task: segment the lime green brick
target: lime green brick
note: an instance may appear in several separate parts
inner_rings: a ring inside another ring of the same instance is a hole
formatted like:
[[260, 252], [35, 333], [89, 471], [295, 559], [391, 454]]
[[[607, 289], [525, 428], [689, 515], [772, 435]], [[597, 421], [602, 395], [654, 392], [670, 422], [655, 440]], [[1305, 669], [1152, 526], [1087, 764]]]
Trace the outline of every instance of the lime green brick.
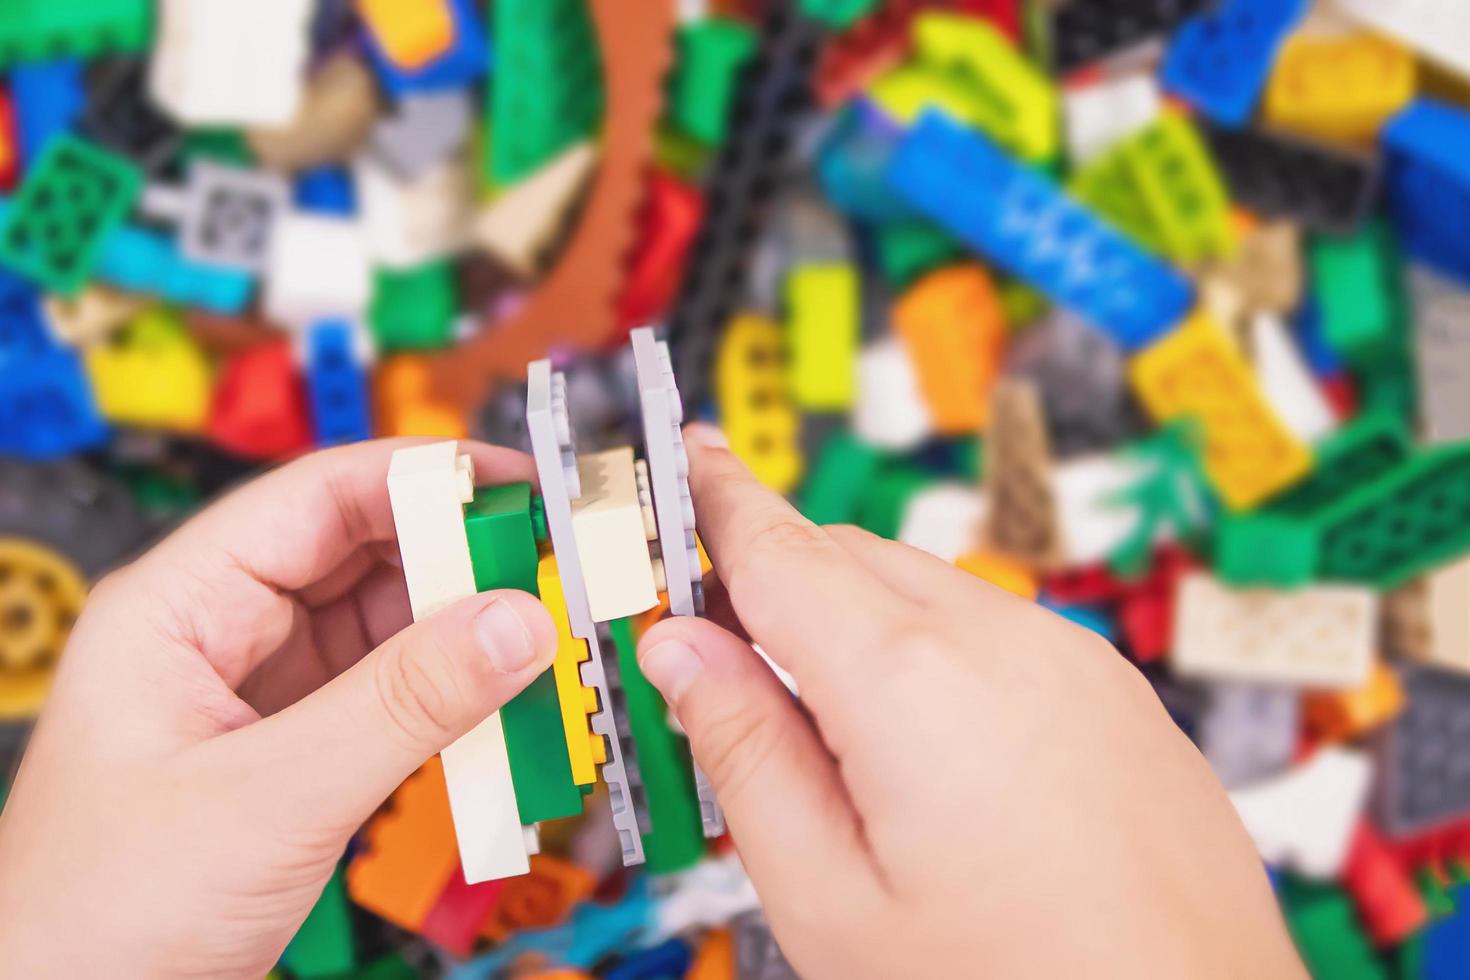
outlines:
[[355, 943], [343, 871], [340, 865], [333, 873], [312, 909], [283, 954], [282, 963], [296, 976], [304, 980], [337, 976], [354, 969], [357, 963]]
[[1118, 148], [1163, 243], [1164, 254], [1180, 262], [1193, 262], [1224, 256], [1232, 250], [1234, 241], [1230, 217], [1230, 203], [1226, 188], [1211, 155], [1193, 124], [1180, 115], [1164, 114], [1159, 120], [1124, 141]]
[[688, 742], [671, 728], [668, 708], [662, 697], [642, 673], [637, 660], [631, 620], [624, 618], [608, 624], [616, 648], [618, 668], [637, 766], [642, 779], [650, 828], [642, 837], [648, 870], [657, 874], [681, 871], [697, 863], [705, 852], [702, 823]]
[[727, 134], [729, 112], [743, 68], [756, 51], [757, 41], [754, 31], [742, 22], [720, 17], [708, 17], [680, 27], [676, 36], [677, 58], [668, 93], [668, 111], [672, 122], [680, 131], [709, 147], [723, 144]]
[[1073, 196], [1151, 252], [1164, 254], [1165, 240], [1146, 199], [1120, 149], [1115, 148], [1091, 161], [1072, 176], [1067, 188]]
[[440, 260], [405, 269], [378, 269], [375, 275], [374, 293], [368, 319], [374, 336], [381, 351], [430, 350], [445, 347], [452, 341], [457, 303], [453, 266], [448, 260]]
[[59, 57], [89, 58], [106, 53], [141, 51], [152, 36], [153, 0], [3, 0], [0, 4], [0, 70], [7, 69], [18, 62], [43, 60]]

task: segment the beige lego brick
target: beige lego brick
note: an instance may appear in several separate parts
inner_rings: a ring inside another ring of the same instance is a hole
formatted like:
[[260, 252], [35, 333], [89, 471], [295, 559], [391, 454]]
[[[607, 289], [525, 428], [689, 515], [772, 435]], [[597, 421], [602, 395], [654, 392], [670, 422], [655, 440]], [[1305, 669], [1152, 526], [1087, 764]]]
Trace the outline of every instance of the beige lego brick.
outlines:
[[471, 236], [475, 243], [521, 274], [532, 275], [541, 262], [542, 254], [556, 234], [564, 217], [588, 179], [596, 162], [596, 153], [590, 141], [572, 147], [480, 210], [474, 219]]
[[[463, 505], [473, 498], [474, 474], [470, 456], [459, 454], [457, 443], [450, 441], [396, 450], [391, 459], [387, 483], [412, 612], [415, 622], [477, 591], [463, 520]], [[520, 823], [502, 726], [497, 711], [441, 753], [465, 879], [471, 883], [528, 873], [529, 869], [526, 839]]]
[[1040, 399], [1035, 386], [1027, 381], [1008, 377], [995, 385], [991, 397], [990, 422], [986, 448], [985, 491], [990, 505], [984, 532], [985, 546], [1019, 559], [1035, 568], [1055, 564], [1061, 552], [1056, 503], [1052, 486], [1050, 451]]
[[1365, 587], [1342, 585], [1316, 585], [1292, 591], [1230, 589], [1208, 573], [1193, 573], [1182, 579], [1176, 596], [1172, 664], [1180, 676], [1309, 687], [1349, 687], [1363, 684], [1372, 668], [1377, 638], [1378, 594]]
[[1465, 558], [1436, 570], [1389, 595], [1385, 603], [1385, 631], [1390, 649], [1406, 658], [1441, 667], [1470, 672], [1470, 558]]
[[655, 568], [647, 544], [658, 536], [652, 527], [643, 503], [648, 497], [646, 486], [641, 492], [632, 447], [622, 447], [597, 453], [582, 454], [576, 458], [582, 494], [572, 502], [572, 524], [592, 621], [604, 622], [642, 612], [658, 604]]
[[71, 298], [48, 293], [43, 300], [43, 311], [54, 334], [63, 342], [73, 346], [82, 347], [105, 341], [141, 311], [147, 303], [141, 298], [100, 285], [91, 285]]

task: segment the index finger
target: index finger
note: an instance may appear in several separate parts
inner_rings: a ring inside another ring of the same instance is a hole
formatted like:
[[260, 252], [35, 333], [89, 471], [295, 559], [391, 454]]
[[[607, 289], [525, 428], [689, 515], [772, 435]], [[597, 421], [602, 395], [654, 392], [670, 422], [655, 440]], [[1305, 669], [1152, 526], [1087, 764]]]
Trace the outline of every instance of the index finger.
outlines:
[[828, 688], [846, 689], [851, 681], [866, 685], [888, 667], [881, 653], [903, 626], [904, 603], [890, 588], [780, 496], [761, 484], [727, 448], [719, 431], [695, 424], [685, 432], [691, 472], [689, 479], [699, 533], [743, 627], [769, 656], [794, 676], [804, 697], [809, 698]]

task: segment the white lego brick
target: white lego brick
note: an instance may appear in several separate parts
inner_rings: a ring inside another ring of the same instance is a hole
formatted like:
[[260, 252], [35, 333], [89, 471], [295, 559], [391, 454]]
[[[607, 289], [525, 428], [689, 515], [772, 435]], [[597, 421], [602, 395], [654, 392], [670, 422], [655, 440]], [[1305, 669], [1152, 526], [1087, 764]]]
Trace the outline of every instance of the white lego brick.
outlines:
[[1183, 577], [1176, 593], [1172, 665], [1180, 676], [1308, 687], [1348, 688], [1364, 684], [1372, 667], [1378, 629], [1379, 597], [1369, 588], [1346, 585], [1315, 585], [1291, 591], [1260, 589], [1231, 589], [1207, 573], [1197, 572]]
[[643, 612], [657, 604], [657, 589], [647, 543], [649, 539], [635, 474], [634, 455], [630, 446], [583, 455], [576, 458], [582, 494], [571, 504], [573, 529], [592, 621], [605, 622]]
[[1372, 772], [1370, 760], [1360, 751], [1334, 746], [1321, 749], [1306, 762], [1280, 776], [1230, 793], [1232, 803], [1265, 862], [1313, 879], [1334, 879], [1342, 872], [1355, 831], [1367, 802]]
[[857, 365], [857, 399], [852, 412], [852, 423], [855, 434], [864, 441], [883, 449], [902, 451], [916, 447], [933, 433], [933, 422], [928, 406], [919, 389], [916, 371], [906, 348], [899, 339], [891, 337], [868, 345], [859, 353]]
[[1271, 313], [1258, 313], [1251, 319], [1251, 358], [1263, 393], [1285, 425], [1305, 443], [1314, 443], [1335, 430], [1339, 425], [1330, 405], [1280, 319]]
[[736, 853], [732, 852], [722, 856], [706, 858], [687, 870], [661, 877], [660, 893], [653, 916], [651, 941], [658, 941], [668, 937], [726, 924], [740, 914], [759, 907], [759, 898]]
[[[477, 591], [463, 520], [463, 506], [473, 498], [474, 474], [470, 456], [459, 454], [457, 443], [450, 441], [396, 450], [391, 459], [387, 483], [412, 614], [415, 622]], [[529, 868], [526, 844], [519, 818], [502, 726], [496, 711], [441, 753], [465, 878], [471, 883], [527, 873]]]
[[986, 499], [978, 487], [958, 482], [944, 482], [921, 490], [909, 499], [903, 514], [898, 535], [900, 542], [925, 551], [951, 563], [975, 547], [986, 512]]
[[159, 0], [159, 25], [151, 58], [148, 85], [153, 101], [180, 122], [192, 126], [282, 125], [289, 122], [300, 100], [309, 42], [309, 28], [315, 0]]
[[1074, 166], [1079, 166], [1098, 156], [1122, 140], [1152, 123], [1159, 114], [1161, 106], [1160, 90], [1153, 73], [1146, 71], [1118, 77], [1105, 78], [1082, 86], [1063, 88], [1063, 101], [1066, 139], [1069, 157]]
[[[1060, 533], [1063, 564], [1069, 566], [1091, 565], [1106, 561], [1134, 532], [1140, 518], [1138, 511], [1118, 498], [1148, 474], [1148, 463], [1118, 452], [1079, 457], [1055, 464], [1052, 468], [1052, 487]], [[1155, 542], [1167, 540], [1168, 528], [1161, 528]]]
[[475, 242], [514, 270], [526, 275], [534, 272], [544, 250], [591, 173], [596, 162], [596, 153], [590, 141], [571, 147], [528, 177], [509, 188], [474, 217], [472, 233]]
[[1337, 9], [1355, 19], [1409, 44], [1430, 59], [1461, 74], [1470, 76], [1470, 5], [1463, 0], [1334, 0]]
[[270, 318], [298, 328], [313, 320], [326, 317], [358, 317], [365, 314], [372, 299], [373, 277], [367, 239], [359, 223], [352, 219], [289, 210], [275, 226], [264, 282], [263, 308]]
[[394, 268], [406, 268], [461, 252], [468, 239], [469, 217], [473, 209], [472, 186], [464, 164], [457, 160], [446, 160], [411, 181], [402, 180], [371, 158], [361, 157], [354, 166], [355, 181], [370, 258], [378, 265]]

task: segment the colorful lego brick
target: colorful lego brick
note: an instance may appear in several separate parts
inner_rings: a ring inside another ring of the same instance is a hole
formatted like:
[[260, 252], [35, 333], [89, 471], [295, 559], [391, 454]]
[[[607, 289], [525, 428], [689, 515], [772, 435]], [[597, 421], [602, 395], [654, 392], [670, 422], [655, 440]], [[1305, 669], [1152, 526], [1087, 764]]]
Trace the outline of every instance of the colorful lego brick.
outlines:
[[1185, 117], [1167, 112], [1151, 125], [1121, 143], [1114, 152], [1119, 153], [1158, 232], [1167, 255], [1181, 262], [1189, 263], [1230, 254], [1235, 242], [1229, 225], [1228, 200], [1222, 180], [1199, 133]]
[[63, 58], [45, 61], [18, 64], [10, 75], [10, 84], [13, 97], [21, 158], [31, 165], [38, 161], [50, 140], [70, 130], [86, 107], [87, 95], [83, 83], [83, 64], [79, 59]]
[[907, 499], [897, 534], [898, 541], [936, 556], [952, 564], [971, 550], [975, 542], [979, 541], [986, 510], [986, 500], [978, 488], [971, 484], [954, 481], [945, 481], [922, 488]]
[[1400, 656], [1437, 667], [1470, 673], [1470, 559], [1462, 558], [1434, 570], [1387, 596], [1385, 611], [1389, 648]]
[[1432, 444], [1470, 439], [1470, 335], [1462, 328], [1470, 319], [1470, 288], [1440, 276], [1422, 267], [1411, 267], [1408, 277], [1409, 306], [1412, 312], [1412, 341], [1417, 380], [1419, 431], [1425, 441]]
[[[1405, 702], [1404, 692], [1396, 674], [1382, 662], [1376, 662], [1367, 681], [1360, 686], [1338, 690], [1309, 692], [1303, 699], [1302, 708], [1309, 730], [1316, 736], [1326, 741], [1346, 741], [1360, 737], [1384, 725], [1403, 709]], [[1390, 618], [1388, 603], [1384, 604], [1384, 619]]]
[[477, 943], [481, 927], [507, 885], [507, 879], [469, 884], [462, 874], [457, 872], [451, 875], [417, 931], [425, 939], [459, 956], [470, 956]]
[[1226, 0], [1212, 9], [1196, 14], [1180, 26], [1172, 38], [1160, 75], [1167, 89], [1179, 95], [1216, 122], [1236, 127], [1247, 123], [1264, 86], [1282, 39], [1306, 11], [1306, 0]]
[[17, 120], [15, 101], [7, 88], [0, 86], [0, 191], [9, 192], [13, 187], [20, 171], [22, 156], [22, 145]]
[[690, 246], [703, 215], [703, 197], [695, 187], [654, 168], [649, 171], [646, 195], [639, 215], [640, 237], [616, 304], [619, 335], [661, 315], [676, 292]]
[[1146, 71], [1114, 77], [1106, 77], [1066, 88], [1062, 92], [1067, 156], [1073, 167], [1082, 166], [1149, 125], [1158, 117], [1161, 107], [1161, 97], [1156, 78]]
[[277, 123], [252, 125], [244, 133], [249, 152], [263, 165], [289, 171], [307, 170], [347, 160], [361, 147], [371, 132], [380, 110], [377, 85], [373, 73], [354, 52], [344, 51], [326, 57], [305, 83], [305, 89], [289, 117]]
[[474, 219], [471, 234], [475, 243], [515, 271], [526, 276], [534, 275], [544, 264], [546, 251], [564, 222], [566, 215], [595, 169], [598, 156], [591, 142], [580, 142], [564, 150], [529, 173], [478, 212]]
[[857, 401], [851, 413], [851, 424], [856, 435], [865, 442], [882, 449], [899, 452], [914, 449], [933, 434], [933, 425], [928, 406], [920, 390], [917, 372], [906, 347], [896, 338], [890, 337], [867, 345], [859, 354], [857, 368]]
[[588, 10], [580, 0], [506, 0], [493, 8], [491, 33], [496, 41], [497, 69], [488, 102], [490, 134], [486, 176], [499, 183], [511, 183], [532, 172], [570, 146], [591, 136], [604, 111], [599, 47]]
[[987, 550], [999, 551], [1040, 569], [1057, 561], [1061, 547], [1056, 506], [1051, 485], [1050, 456], [1040, 401], [1034, 385], [1020, 379], [1006, 378], [997, 383], [992, 393], [984, 482], [988, 508], [983, 538]]
[[1342, 881], [1352, 895], [1363, 923], [1374, 942], [1385, 947], [1400, 943], [1422, 930], [1429, 920], [1429, 910], [1408, 870], [1370, 821], [1360, 821], [1354, 834], [1342, 872]]
[[[1061, 557], [1067, 565], [1089, 565], [1109, 560], [1112, 555], [1140, 531], [1143, 516], [1138, 508], [1127, 504], [1123, 496], [1151, 473], [1154, 464], [1119, 451], [1077, 457], [1054, 465], [1051, 471], [1051, 485], [1060, 533]], [[1161, 537], [1166, 529], [1161, 527], [1155, 531]]]
[[1318, 237], [1311, 242], [1309, 258], [1324, 340], [1348, 364], [1371, 364], [1402, 343], [1403, 296], [1399, 278], [1398, 253], [1386, 223], [1373, 220], [1350, 238]]
[[373, 299], [369, 312], [369, 322], [377, 345], [384, 351], [436, 349], [448, 345], [453, 336], [456, 307], [455, 285], [452, 266], [447, 260], [437, 260], [403, 270], [379, 268], [374, 277]]
[[[404, 63], [386, 46], [378, 33], [369, 31], [367, 47], [384, 87], [392, 93], [399, 96], [447, 90], [464, 86], [484, 73], [490, 58], [485, 27], [479, 16], [479, 7], [470, 0], [437, 0], [429, 5], [414, 5], [413, 17], [431, 16], [436, 23], [430, 27], [437, 33], [447, 21], [447, 43], [431, 54], [426, 54], [427, 46], [419, 48], [413, 64]], [[394, 11], [396, 16], [403, 16], [401, 4], [385, 3], [379, 5]]]
[[140, 189], [141, 176], [129, 162], [72, 136], [53, 139], [29, 172], [0, 230], [0, 262], [62, 294], [74, 294], [98, 266], [108, 237], [126, 215]]
[[572, 522], [591, 618], [598, 623], [640, 613], [657, 604], [656, 572], [649, 555], [648, 542], [657, 537], [646, 469], [640, 474], [630, 446], [580, 455], [577, 464], [581, 493], [572, 503]]
[[1047, 178], [1016, 163], [981, 135], [966, 130], [936, 114], [928, 114], [906, 134], [887, 171], [890, 183], [919, 210], [1007, 271], [1029, 282], [1056, 302], [1086, 316], [1130, 350], [1146, 345], [1184, 315], [1193, 297], [1190, 285], [1179, 274], [1146, 254], [1057, 189]]
[[86, 82], [86, 104], [77, 121], [78, 132], [96, 144], [133, 160], [150, 178], [162, 175], [174, 161], [186, 142], [186, 136], [149, 98], [146, 91], [147, 64], [145, 59], [137, 57], [112, 57], [89, 65]]
[[87, 373], [100, 413], [108, 420], [121, 424], [188, 433], [202, 431], [208, 416], [215, 378], [207, 357], [190, 335], [180, 315], [161, 308], [155, 308], [138, 315], [112, 341], [87, 348], [84, 357]]
[[1300, 697], [1297, 691], [1286, 687], [1217, 681], [1207, 686], [1205, 705], [1196, 728], [1195, 739], [1212, 770], [1227, 789], [1252, 785], [1287, 770], [1295, 755], [1300, 737]]
[[96, 448], [108, 439], [108, 430], [94, 403], [94, 397], [76, 352], [51, 347], [25, 355], [0, 358], [0, 453], [28, 460], [49, 460]]
[[1372, 945], [1363, 932], [1351, 899], [1338, 885], [1287, 878], [1281, 884], [1279, 895], [1290, 932], [1307, 967], [1313, 976], [1341, 978], [1345, 980], [1388, 980], [1391, 974], [1378, 958]]
[[912, 500], [939, 481], [933, 474], [908, 464], [897, 464], [881, 470], [871, 484], [863, 488], [855, 520], [860, 527], [884, 538], [897, 539], [905, 515]]
[[1000, 360], [1007, 338], [1006, 322], [994, 285], [982, 266], [962, 263], [932, 272], [905, 292], [891, 310], [894, 331], [902, 339], [913, 363], [937, 433], [944, 435], [961, 435], [986, 427], [990, 388], [1000, 370]]
[[408, 180], [399, 178], [375, 162], [367, 158], [359, 160], [354, 170], [357, 191], [361, 204], [362, 226], [367, 238], [369, 254], [376, 264], [398, 270], [451, 257], [463, 251], [468, 242], [474, 203], [469, 172], [463, 162], [449, 159]]
[[1429, 58], [1462, 75], [1470, 73], [1470, 56], [1460, 41], [1470, 35], [1470, 11], [1454, 0], [1396, 0], [1392, 4], [1371, 0], [1337, 0], [1335, 7], [1365, 24], [1405, 42]]
[[780, 331], [774, 322], [757, 314], [743, 313], [736, 316], [722, 338], [715, 365], [715, 392], [720, 422], [734, 452], [763, 483], [783, 494], [793, 489], [802, 475], [803, 459], [800, 443], [800, 423], [789, 392]]
[[1216, 163], [1235, 201], [1265, 218], [1283, 218], [1300, 224], [1306, 230], [1349, 234], [1377, 204], [1381, 169], [1377, 154], [1334, 146], [1307, 139], [1261, 129], [1208, 126], [1203, 127]]
[[444, 91], [405, 94], [387, 115], [377, 117], [372, 125], [369, 145], [374, 160], [401, 180], [413, 181], [437, 165], [450, 160], [467, 141], [475, 108], [469, 92], [462, 89], [449, 89]]
[[708, 146], [718, 146], [725, 141], [731, 104], [742, 69], [755, 52], [756, 33], [740, 20], [715, 16], [701, 19], [680, 27], [676, 39], [677, 53], [676, 66], [670, 81], [668, 111], [674, 124], [682, 131]]
[[1348, 141], [1374, 140], [1385, 121], [1405, 106], [1415, 95], [1417, 73], [1413, 54], [1405, 47], [1374, 33], [1357, 32], [1339, 35], [1298, 35], [1287, 39], [1275, 63], [1264, 99], [1264, 118], [1269, 124], [1309, 136]]
[[1106, 58], [1149, 41], [1164, 38], [1186, 18], [1208, 5], [1207, 0], [1075, 0], [1055, 8], [1051, 15], [1050, 32], [1055, 63], [1058, 69], [1065, 72]]
[[598, 883], [595, 875], [574, 863], [543, 854], [531, 856], [529, 874], [508, 880], [485, 920], [481, 932], [486, 939], [501, 944], [518, 933], [555, 927], [566, 920], [574, 907], [591, 896]]
[[1464, 282], [1470, 283], [1470, 239], [1460, 232], [1470, 220], [1470, 111], [1460, 107], [1421, 98], [1393, 118], [1383, 130], [1382, 141], [1388, 152], [1387, 194], [1395, 228], [1405, 249], [1415, 257]]
[[1150, 413], [1161, 422], [1194, 415], [1202, 424], [1205, 443], [1205, 467], [1213, 485], [1228, 505], [1236, 509], [1254, 506], [1288, 487], [1306, 474], [1312, 465], [1310, 450], [1284, 426], [1262, 394], [1243, 356], [1230, 338], [1208, 313], [1200, 310], [1177, 329], [1135, 357], [1129, 367], [1133, 387]]
[[886, 222], [876, 228], [877, 261], [885, 278], [895, 288], [905, 288], [916, 278], [960, 256], [962, 249], [952, 238], [927, 221], [910, 221]]
[[453, 42], [455, 27], [448, 0], [439, 0], [406, 6], [387, 0], [357, 0], [355, 6], [370, 38], [382, 55], [401, 68], [416, 69], [443, 54]]
[[180, 231], [181, 254], [190, 261], [254, 272], [261, 272], [267, 265], [273, 229], [288, 205], [289, 188], [281, 177], [263, 171], [223, 166], [199, 159], [190, 164], [186, 204]]
[[[412, 612], [417, 620], [476, 592], [473, 566], [464, 526], [463, 505], [473, 500], [474, 472], [469, 456], [459, 454], [456, 442], [442, 442], [396, 450], [389, 465], [388, 487]], [[463, 870], [469, 883], [525, 873], [528, 869], [526, 846], [518, 816], [503, 727], [497, 711], [441, 753]]]
[[1361, 751], [1329, 746], [1316, 752], [1309, 760], [1272, 779], [1230, 793], [1231, 801], [1266, 863], [1285, 868], [1303, 876], [1323, 880], [1335, 879], [1346, 863], [1355, 832], [1367, 801], [1373, 773], [1371, 760]]
[[1261, 392], [1287, 429], [1304, 443], [1314, 444], [1337, 428], [1337, 418], [1323, 390], [1312, 375], [1295, 343], [1279, 319], [1267, 313], [1259, 313], [1251, 318], [1249, 326], [1251, 358]]
[[214, 390], [205, 431], [211, 441], [239, 457], [256, 460], [270, 460], [286, 458], [304, 451], [313, 444], [304, 388], [289, 342], [282, 340], [243, 349], [227, 358], [220, 371]]
[[373, 436], [367, 385], [367, 369], [359, 353], [358, 328], [345, 320], [323, 320], [315, 323], [308, 329], [305, 374], [315, 445], [324, 446], [364, 440]]
[[313, 907], [282, 955], [282, 961], [295, 975], [305, 978], [333, 977], [351, 970], [356, 966], [356, 952], [343, 869], [339, 867], [333, 873]]
[[556, 684], [565, 741], [573, 780], [580, 786], [592, 786], [596, 780], [596, 766], [606, 761], [606, 750], [601, 736], [593, 733], [589, 726], [589, 715], [598, 710], [598, 696], [595, 689], [583, 686], [579, 666], [590, 657], [586, 642], [572, 635], [566, 607], [566, 599], [555, 556], [548, 554], [539, 560], [537, 575], [538, 592], [557, 626], [558, 646], [552, 669]]
[[54, 294], [46, 296], [42, 303], [46, 321], [53, 335], [64, 344], [80, 348], [105, 341], [140, 313], [146, 305], [142, 298], [100, 285], [93, 285], [85, 288], [73, 297], [65, 297]]
[[350, 862], [345, 876], [348, 891], [354, 903], [408, 931], [418, 931], [451, 877], [458, 874], [458, 863], [443, 768], [439, 758], [433, 758], [400, 785], [383, 811], [374, 816], [362, 833], [362, 846]]
[[1465, 726], [1470, 723], [1470, 680], [1464, 674], [1409, 664], [1399, 669], [1408, 704], [1393, 722], [1380, 732], [1377, 742], [1378, 775], [1373, 802], [1377, 823], [1390, 838], [1402, 838], [1466, 819], [1470, 812], [1470, 780], [1459, 764], [1457, 748]]
[[867, 443], [851, 432], [837, 432], [823, 442], [820, 452], [811, 468], [801, 494], [800, 509], [807, 518], [818, 525], [853, 523], [856, 519], [863, 489], [873, 480], [883, 462], [884, 455], [877, 447]]
[[851, 406], [855, 397], [855, 361], [860, 332], [859, 277], [853, 265], [842, 263], [808, 263], [794, 266], [786, 280], [787, 333], [790, 356], [791, 395], [796, 405], [804, 410], [827, 411], [841, 410]]
[[12, 0], [0, 14], [0, 71], [18, 62], [31, 62], [58, 55], [86, 58], [112, 51], [138, 51], [148, 43], [152, 27], [152, 4], [145, 0], [97, 0], [83, 4], [59, 4], [46, 0]]
[[1229, 258], [1205, 264], [1202, 270], [1201, 292], [1209, 302], [1211, 281], [1219, 281], [1230, 291], [1235, 301], [1246, 309], [1281, 315], [1291, 314], [1301, 305], [1305, 281], [1300, 234], [1295, 224], [1280, 220], [1261, 223], [1242, 237], [1236, 250]]

